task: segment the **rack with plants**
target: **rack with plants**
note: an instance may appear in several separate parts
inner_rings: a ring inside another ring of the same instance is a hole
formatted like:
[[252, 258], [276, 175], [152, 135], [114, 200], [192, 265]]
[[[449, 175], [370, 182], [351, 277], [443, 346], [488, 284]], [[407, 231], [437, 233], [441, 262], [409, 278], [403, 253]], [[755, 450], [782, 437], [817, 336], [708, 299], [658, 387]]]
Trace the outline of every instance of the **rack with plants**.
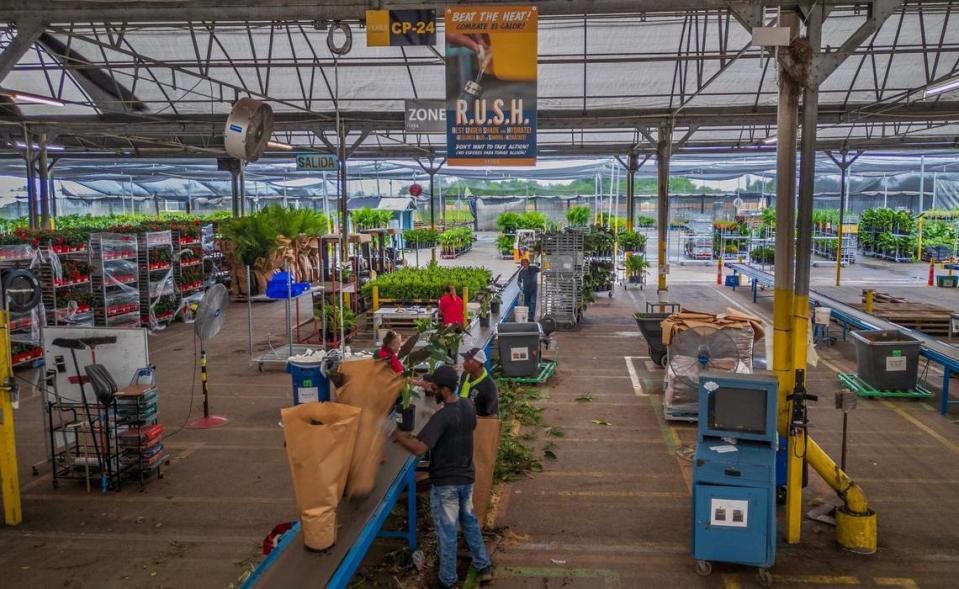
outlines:
[[140, 292], [138, 286], [138, 243], [136, 235], [107, 233], [97, 233], [90, 236], [91, 263], [93, 267], [92, 284], [95, 303], [94, 313], [96, 326], [117, 327], [140, 326]]
[[335, 301], [330, 301], [322, 308], [314, 308], [314, 318], [318, 331], [325, 329], [325, 337], [323, 338], [328, 349], [339, 347], [341, 343], [340, 339], [342, 334], [344, 339], [343, 343], [350, 343], [358, 330], [356, 314], [349, 307], [344, 307], [341, 314], [339, 307]]
[[210, 284], [221, 283], [229, 285], [230, 277], [230, 270], [223, 253], [219, 248], [217, 232], [217, 227], [215, 223], [203, 223], [201, 227], [201, 248], [205, 283]]
[[713, 257], [728, 260], [735, 260], [741, 257], [745, 258], [748, 254], [750, 230], [742, 218], [738, 218], [733, 221], [714, 221], [713, 226]]
[[910, 212], [881, 208], [864, 210], [860, 218], [859, 234], [864, 256], [871, 256], [898, 262], [911, 262], [916, 249], [916, 242], [914, 233], [915, 225], [915, 220]]
[[427, 228], [416, 228], [403, 231], [403, 239], [406, 247], [413, 249], [432, 248], [437, 244], [439, 236], [439, 232], [433, 229]]
[[[838, 242], [839, 210], [813, 210], [813, 217], [814, 232], [812, 239], [813, 254], [823, 257], [831, 261], [835, 261], [837, 257]], [[857, 247], [857, 236], [855, 232], [844, 230], [843, 237], [842, 257], [841, 264], [847, 265], [855, 262]], [[844, 224], [847, 229], [852, 219], [844, 218]]]
[[502, 232], [508, 234], [515, 234], [518, 229], [530, 229], [540, 231], [544, 231], [547, 229], [548, 219], [546, 215], [537, 211], [519, 213], [508, 211], [498, 215], [496, 222], [498, 228]]
[[480, 267], [441, 267], [434, 261], [422, 268], [407, 267], [386, 275], [378, 276], [376, 280], [368, 282], [362, 286], [363, 295], [369, 296], [374, 286], [378, 288], [381, 303], [401, 305], [406, 304], [435, 304], [442, 295], [447, 284], [452, 284], [460, 294], [464, 287], [468, 288], [471, 299], [490, 283], [492, 276], [488, 269]]
[[617, 235], [617, 240], [620, 248], [625, 252], [644, 254], [646, 250], [647, 237], [643, 234], [632, 231], [623, 231]]
[[923, 261], [936, 260], [945, 260], [959, 257], [959, 208], [955, 211], [929, 210], [924, 212], [919, 223], [922, 237], [922, 249], [920, 253]]
[[143, 302], [141, 309], [141, 321], [152, 329], [163, 328], [173, 320], [177, 306], [178, 289], [174, 277], [173, 247], [172, 230], [138, 233], [138, 260], [140, 297]]
[[459, 228], [449, 229], [439, 235], [439, 242], [442, 248], [442, 257], [449, 259], [455, 258], [471, 250], [474, 239], [472, 229], [465, 227], [457, 227]]
[[498, 235], [496, 242], [497, 253], [504, 259], [512, 259], [514, 254], [515, 236], [506, 233]]

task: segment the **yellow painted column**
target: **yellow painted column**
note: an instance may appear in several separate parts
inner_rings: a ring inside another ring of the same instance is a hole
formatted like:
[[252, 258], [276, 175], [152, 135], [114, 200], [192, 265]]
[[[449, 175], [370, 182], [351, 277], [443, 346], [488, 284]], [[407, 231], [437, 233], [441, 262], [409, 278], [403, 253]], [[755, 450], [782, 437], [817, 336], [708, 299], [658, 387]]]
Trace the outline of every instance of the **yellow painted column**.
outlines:
[[378, 286], [374, 285], [372, 289], [372, 309], [375, 313], [380, 307], [379, 296], [379, 291]]
[[469, 291], [468, 287], [464, 286], [463, 289], [462, 299], [463, 303], [463, 327], [469, 327], [468, 309], [469, 295]]
[[874, 306], [874, 301], [875, 289], [867, 289], [865, 292], [865, 311], [870, 314], [874, 313], [873, 312]]
[[10, 338], [8, 317], [6, 312], [0, 310], [0, 482], [2, 482], [2, 494], [4, 523], [9, 526], [19, 525], [22, 519], [20, 492], [11, 389], [7, 387], [6, 383], [12, 382], [12, 363], [10, 353]]
[[841, 278], [842, 264], [841, 264], [843, 249], [843, 240], [844, 230], [843, 223], [838, 223], [838, 229], [837, 233], [838, 237], [837, 247], [836, 272], [836, 278], [835, 283], [837, 287], [841, 287]]

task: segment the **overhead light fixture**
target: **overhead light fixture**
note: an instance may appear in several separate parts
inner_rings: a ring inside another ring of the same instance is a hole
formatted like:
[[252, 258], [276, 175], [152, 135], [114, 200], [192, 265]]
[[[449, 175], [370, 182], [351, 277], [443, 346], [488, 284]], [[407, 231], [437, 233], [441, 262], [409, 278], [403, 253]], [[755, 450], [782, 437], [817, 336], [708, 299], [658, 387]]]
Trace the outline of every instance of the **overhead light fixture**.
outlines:
[[778, 141], [778, 137], [776, 136], [770, 136], [763, 140], [763, 143], [768, 145], [770, 144], [774, 144]]
[[4, 95], [16, 100], [60, 107], [64, 107], [66, 105], [63, 101], [50, 97], [21, 91], [6, 89], [0, 89], [0, 95]]
[[958, 76], [930, 86], [925, 89], [923, 94], [924, 98], [937, 95], [959, 89], [959, 76]]
[[277, 149], [289, 151], [294, 149], [294, 145], [279, 142], [269, 141], [267, 143], [267, 147]]
[[[47, 151], [64, 151], [65, 149], [63, 145], [47, 144], [46, 147]], [[16, 141], [15, 146], [19, 149], [26, 149], [27, 145], [20, 141]], [[30, 148], [34, 150], [40, 150], [40, 145], [35, 143], [31, 143]]]

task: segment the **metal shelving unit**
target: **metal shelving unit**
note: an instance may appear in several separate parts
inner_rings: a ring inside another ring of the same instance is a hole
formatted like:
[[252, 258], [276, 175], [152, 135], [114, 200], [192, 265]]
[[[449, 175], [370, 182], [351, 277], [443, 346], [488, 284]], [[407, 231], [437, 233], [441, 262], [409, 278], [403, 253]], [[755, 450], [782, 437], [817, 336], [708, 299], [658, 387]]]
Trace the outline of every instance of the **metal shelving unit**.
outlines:
[[560, 327], [573, 328], [581, 319], [583, 303], [582, 298], [584, 275], [587, 268], [587, 261], [584, 254], [584, 233], [572, 230], [567, 232], [545, 234], [542, 238], [542, 252], [544, 269], [542, 273], [543, 294], [542, 311], [543, 316], [550, 315]]
[[174, 320], [179, 303], [179, 291], [174, 277], [173, 248], [172, 233], [168, 230], [164, 231], [142, 233], [137, 236], [140, 298], [143, 302], [141, 309], [141, 321], [152, 329], [164, 328]]
[[[43, 295], [43, 301], [47, 314], [47, 324], [57, 326], [94, 326], [94, 318], [92, 282], [93, 268], [91, 264], [89, 244], [70, 246], [47, 244], [45, 260], [39, 267], [39, 274]], [[85, 267], [87, 272], [77, 272]]]
[[[838, 240], [838, 234], [834, 231], [830, 229], [815, 228], [812, 241], [813, 247], [813, 254], [824, 258], [835, 263], [837, 254], [835, 244]], [[856, 233], [848, 233], [844, 232], [842, 240], [842, 255], [841, 264], [844, 266], [855, 263], [858, 244], [858, 237]]]
[[92, 282], [95, 304], [95, 324], [99, 326], [118, 327], [139, 327], [141, 307], [138, 265], [138, 243], [135, 235], [99, 233], [91, 235], [90, 244], [91, 260], [93, 268]]

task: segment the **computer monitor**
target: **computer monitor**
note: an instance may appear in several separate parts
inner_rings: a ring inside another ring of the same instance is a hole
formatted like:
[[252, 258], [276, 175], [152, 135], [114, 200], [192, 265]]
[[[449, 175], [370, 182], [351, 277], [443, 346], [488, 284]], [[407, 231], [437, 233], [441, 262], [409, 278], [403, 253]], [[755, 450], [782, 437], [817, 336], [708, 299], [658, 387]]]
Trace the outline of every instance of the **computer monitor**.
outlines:
[[709, 393], [708, 420], [708, 429], [718, 432], [742, 433], [762, 435], [767, 435], [767, 390], [759, 388], [741, 388], [720, 386]]

